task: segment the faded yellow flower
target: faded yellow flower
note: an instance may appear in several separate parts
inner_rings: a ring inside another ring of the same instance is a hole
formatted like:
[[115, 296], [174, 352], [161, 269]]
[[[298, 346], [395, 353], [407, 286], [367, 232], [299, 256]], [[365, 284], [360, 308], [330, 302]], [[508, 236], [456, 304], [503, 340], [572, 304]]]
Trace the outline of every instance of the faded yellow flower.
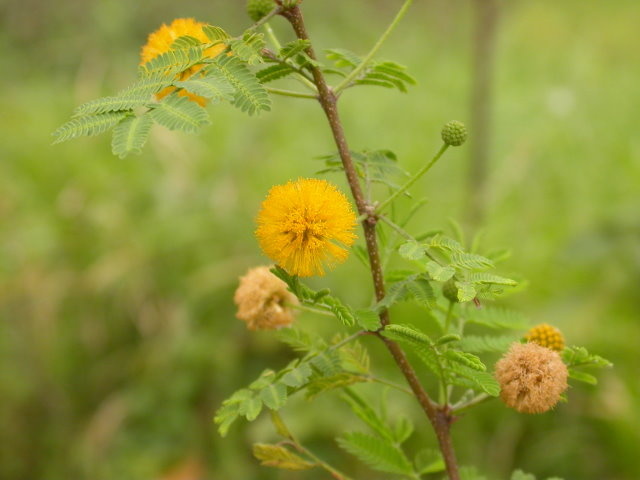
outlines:
[[[191, 36], [204, 43], [211, 42], [202, 29], [208, 24], [196, 21], [192, 18], [180, 18], [175, 20], [169, 25], [163, 24], [160, 28], [149, 35], [147, 42], [142, 48], [141, 53], [141, 60], [140, 64], [143, 65], [158, 56], [169, 51], [174, 41], [181, 36]], [[208, 57], [213, 58], [220, 54], [226, 49], [226, 45], [222, 44], [217, 44], [205, 50], [204, 54]], [[185, 96], [203, 106], [206, 104], [206, 99], [202, 97], [183, 90], [181, 90], [177, 95]], [[179, 75], [179, 80], [186, 80], [203, 67], [197, 64]], [[162, 99], [177, 89], [174, 87], [168, 87], [156, 94], [157, 99]]]
[[544, 347], [557, 351], [562, 351], [565, 346], [564, 338], [559, 329], [547, 324], [541, 324], [533, 327], [526, 333], [525, 338], [528, 342], [536, 343]]
[[559, 400], [561, 395], [567, 388], [568, 371], [557, 352], [541, 346], [535, 343], [520, 343], [516, 342], [496, 365], [495, 374], [501, 388], [500, 396], [506, 405], [523, 413], [542, 413], [551, 409]]
[[324, 265], [330, 268], [343, 261], [348, 257], [348, 251], [345, 247], [352, 245], [356, 237], [353, 231], [356, 224], [356, 217], [346, 196], [333, 185], [324, 180], [314, 179], [300, 179], [272, 187], [263, 203], [257, 218], [258, 227], [256, 232], [261, 248], [267, 256], [276, 262], [290, 274], [304, 277], [324, 274]]
[[249, 270], [240, 280], [239, 285], [234, 296], [234, 301], [238, 307], [236, 316], [247, 323], [248, 330], [268, 330], [290, 325], [294, 320], [294, 315], [290, 305], [298, 305], [298, 299], [287, 289], [287, 285], [273, 274], [267, 266], [261, 266]]

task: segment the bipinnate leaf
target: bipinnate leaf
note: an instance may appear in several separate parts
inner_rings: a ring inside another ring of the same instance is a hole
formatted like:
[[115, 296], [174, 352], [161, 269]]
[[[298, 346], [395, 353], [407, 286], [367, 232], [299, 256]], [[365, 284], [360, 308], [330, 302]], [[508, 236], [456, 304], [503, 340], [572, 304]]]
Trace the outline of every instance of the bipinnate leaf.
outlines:
[[467, 282], [462, 282], [456, 281], [455, 285], [457, 289], [457, 295], [458, 301], [462, 303], [473, 300], [476, 296], [477, 292], [474, 286]]
[[260, 83], [265, 84], [277, 80], [286, 76], [294, 71], [292, 67], [286, 64], [275, 64], [261, 70], [256, 73], [256, 76]]
[[58, 143], [81, 136], [93, 136], [101, 133], [113, 127], [126, 117], [129, 112], [110, 112], [92, 115], [88, 115], [74, 118], [59, 127], [53, 134], [55, 138], [54, 144]]
[[281, 381], [287, 386], [295, 388], [304, 385], [309, 378], [312, 374], [312, 370], [309, 364], [304, 362], [288, 372], [282, 377]]
[[380, 321], [379, 314], [375, 310], [369, 309], [359, 309], [354, 312], [357, 324], [364, 329], [370, 331], [376, 331], [380, 326]]
[[519, 337], [506, 335], [502, 336], [489, 336], [467, 335], [459, 341], [458, 347], [462, 350], [468, 352], [476, 353], [499, 352], [503, 352], [507, 351], [509, 347]]
[[285, 447], [280, 445], [264, 444], [257, 443], [253, 447], [253, 454], [256, 459], [260, 460], [261, 465], [271, 467], [289, 470], [307, 470], [315, 467], [315, 464], [309, 462], [290, 451]]
[[395, 433], [367, 402], [352, 389], [346, 388], [343, 395], [341, 397], [350, 407], [355, 414], [377, 434], [391, 442], [395, 442]]
[[413, 472], [413, 467], [411, 463], [402, 451], [391, 442], [385, 439], [359, 432], [347, 433], [337, 439], [339, 446], [345, 450], [358, 458], [373, 469], [383, 472], [404, 475], [411, 475]]
[[210, 25], [205, 25], [202, 29], [205, 34], [209, 39], [212, 43], [220, 42], [225, 40], [229, 37], [228, 33], [221, 28], [216, 26]]
[[203, 46], [194, 46], [187, 48], [173, 49], [161, 54], [139, 67], [139, 75], [143, 78], [163, 76], [170, 78], [198, 63], [202, 62], [204, 50]]
[[422, 258], [426, 255], [425, 252], [424, 247], [417, 242], [413, 241], [409, 241], [399, 246], [398, 252], [400, 255], [402, 257], [409, 260], [418, 260]]
[[130, 115], [122, 120], [113, 130], [112, 144], [111, 144], [113, 154], [123, 158], [132, 153], [139, 154], [146, 142], [153, 123], [152, 115], [146, 114], [137, 116]]
[[176, 86], [182, 88], [191, 93], [207, 98], [214, 102], [222, 100], [232, 101], [234, 93], [234, 88], [224, 77], [217, 72], [214, 71], [203, 77], [193, 77], [184, 81], [176, 81], [172, 83]]
[[449, 266], [442, 266], [434, 261], [431, 260], [426, 263], [425, 267], [428, 274], [431, 279], [442, 282], [445, 282], [451, 278], [455, 275], [455, 269]]
[[525, 318], [521, 313], [503, 308], [497, 307], [491, 307], [485, 306], [480, 308], [467, 309], [465, 313], [465, 319], [467, 323], [472, 323], [482, 325], [494, 329], [505, 329], [518, 330], [527, 328], [527, 322]]
[[303, 52], [305, 50], [311, 45], [310, 41], [306, 39], [296, 39], [286, 44], [281, 48], [279, 52], [279, 56], [284, 60]]
[[254, 32], [245, 34], [242, 38], [230, 42], [230, 47], [235, 57], [249, 64], [256, 64], [261, 62], [262, 60], [261, 52], [265, 45], [264, 36], [262, 33], [256, 33]]
[[234, 98], [232, 104], [241, 110], [251, 115], [258, 112], [270, 110], [270, 101], [269, 96], [265, 89], [253, 73], [247, 67], [244, 62], [233, 56], [223, 56], [216, 57], [216, 60], [207, 67], [207, 71], [217, 71], [234, 87], [235, 91]]
[[496, 267], [494, 263], [489, 259], [480, 255], [470, 253], [458, 252], [454, 252], [451, 256], [451, 265], [456, 268], [466, 270], [482, 270]]
[[154, 105], [150, 113], [153, 120], [171, 130], [180, 130], [189, 133], [194, 133], [202, 126], [209, 123], [209, 117], [205, 109], [196, 103], [185, 97], [178, 96], [174, 94], [167, 97], [157, 104]]
[[269, 409], [277, 410], [286, 404], [287, 396], [287, 390], [285, 384], [278, 382], [276, 382], [264, 387], [260, 392], [260, 398]]

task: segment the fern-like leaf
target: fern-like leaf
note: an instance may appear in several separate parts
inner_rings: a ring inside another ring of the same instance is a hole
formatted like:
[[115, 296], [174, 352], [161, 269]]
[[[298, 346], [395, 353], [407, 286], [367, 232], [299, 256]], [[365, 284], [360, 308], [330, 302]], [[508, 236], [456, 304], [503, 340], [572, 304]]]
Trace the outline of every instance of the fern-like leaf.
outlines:
[[189, 48], [171, 50], [159, 55], [148, 62], [139, 67], [139, 73], [141, 77], [145, 78], [163, 75], [171, 78], [176, 74], [185, 70], [203, 60], [204, 48], [201, 46], [194, 46]]
[[345, 450], [358, 458], [373, 469], [388, 473], [404, 475], [412, 475], [413, 471], [413, 467], [411, 463], [404, 453], [390, 441], [360, 432], [353, 432], [345, 434], [337, 439], [339, 446]]
[[52, 135], [57, 138], [53, 143], [55, 144], [81, 136], [93, 136], [101, 133], [109, 129], [117, 124], [129, 114], [123, 110], [122, 112], [109, 112], [92, 115], [88, 115], [74, 118], [59, 127]]
[[288, 75], [294, 71], [292, 67], [286, 64], [275, 64], [261, 70], [256, 73], [256, 76], [260, 82], [260, 83], [265, 84], [279, 79], [284, 77]]
[[463, 351], [475, 353], [500, 352], [505, 352], [513, 342], [517, 340], [517, 337], [513, 336], [488, 336], [468, 335], [460, 340], [458, 347]]
[[158, 123], [172, 130], [179, 130], [190, 133], [194, 133], [203, 125], [209, 123], [209, 118], [206, 110], [187, 98], [174, 95], [170, 95], [154, 106], [150, 113], [153, 119]]
[[243, 38], [231, 42], [230, 46], [234, 55], [241, 60], [250, 64], [256, 64], [261, 62], [262, 60], [261, 52], [265, 45], [264, 36], [260, 33], [247, 33]]
[[221, 75], [217, 72], [210, 72], [210, 74], [204, 77], [191, 78], [184, 81], [175, 81], [173, 84], [178, 87], [184, 89], [189, 92], [209, 99], [215, 102], [221, 100], [231, 101], [233, 99], [234, 89], [232, 85]]
[[283, 446], [279, 445], [263, 444], [254, 444], [253, 449], [253, 454], [256, 459], [260, 460], [260, 465], [289, 470], [304, 470], [316, 467], [316, 465], [305, 460], [301, 457], [293, 453]]
[[219, 56], [207, 69], [207, 71], [218, 71], [235, 89], [235, 94], [232, 104], [241, 110], [251, 115], [258, 112], [270, 110], [270, 100], [268, 94], [265, 89], [256, 77], [241, 60], [232, 56]]
[[485, 326], [494, 329], [506, 329], [517, 330], [527, 328], [527, 321], [521, 313], [511, 310], [495, 307], [484, 307], [477, 309], [468, 309], [465, 313], [467, 323], [473, 323]]
[[122, 120], [113, 130], [112, 145], [112, 150], [113, 154], [123, 158], [132, 153], [139, 154], [147, 140], [153, 121], [149, 114], [144, 114], [139, 116], [131, 115]]

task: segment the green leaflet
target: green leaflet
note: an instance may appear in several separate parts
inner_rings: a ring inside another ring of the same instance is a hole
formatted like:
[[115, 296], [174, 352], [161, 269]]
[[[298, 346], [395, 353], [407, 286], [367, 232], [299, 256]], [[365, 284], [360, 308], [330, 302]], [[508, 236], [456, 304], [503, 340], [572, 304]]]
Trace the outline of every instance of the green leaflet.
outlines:
[[380, 326], [380, 321], [379, 314], [375, 310], [369, 309], [357, 309], [354, 313], [356, 319], [356, 323], [361, 327], [366, 330], [371, 331], [376, 331]]
[[393, 431], [371, 407], [358, 395], [351, 389], [347, 388], [343, 391], [345, 392], [341, 397], [350, 407], [353, 412], [366, 424], [375, 432], [384, 438], [391, 442], [395, 442], [395, 435]]
[[242, 39], [230, 42], [230, 46], [231, 50], [236, 57], [251, 65], [263, 62], [262, 61], [262, 56], [261, 52], [265, 45], [264, 36], [262, 33], [256, 33], [254, 32], [245, 34]]
[[311, 41], [304, 39], [296, 39], [286, 44], [281, 48], [279, 52], [279, 56], [284, 60], [285, 60], [298, 54], [304, 52], [307, 48], [311, 46]]
[[368, 377], [347, 372], [340, 372], [333, 375], [319, 376], [312, 378], [306, 388], [306, 393], [307, 399], [312, 399], [319, 394], [327, 391], [350, 386], [354, 384], [369, 381]]
[[285, 328], [277, 331], [276, 335], [279, 340], [288, 345], [294, 350], [300, 352], [317, 352], [326, 349], [326, 344], [323, 339], [307, 332], [296, 328]]
[[465, 312], [465, 318], [467, 323], [472, 323], [482, 325], [494, 329], [505, 329], [518, 330], [527, 328], [527, 322], [525, 318], [521, 313], [503, 308], [498, 307], [484, 306], [486, 307], [467, 309]]
[[202, 126], [209, 123], [209, 117], [205, 109], [187, 98], [172, 94], [153, 106], [150, 114], [153, 120], [171, 130], [179, 130], [190, 133], [194, 133]]
[[184, 81], [176, 81], [172, 83], [178, 87], [186, 90], [191, 93], [207, 98], [215, 102], [222, 100], [230, 101], [233, 99], [234, 91], [233, 87], [219, 72], [211, 71], [206, 76], [200, 77], [193, 77]]
[[449, 266], [440, 266], [437, 262], [429, 260], [425, 266], [427, 272], [430, 278], [437, 281], [444, 282], [452, 278], [455, 274], [455, 269]]
[[470, 353], [449, 349], [451, 350], [447, 350], [443, 353], [443, 357], [452, 362], [456, 362], [460, 364], [473, 370], [485, 372], [486, 371], [486, 367], [482, 361], [476, 356]]
[[89, 101], [76, 108], [74, 112], [74, 116], [79, 116], [114, 111], [129, 110], [146, 105], [152, 101], [152, 95], [171, 85], [173, 80], [169, 77], [162, 75], [141, 79], [129, 87], [114, 96], [104, 97]]
[[270, 111], [270, 101], [268, 93], [256, 77], [239, 58], [232, 56], [217, 56], [214, 62], [207, 67], [207, 72], [214, 71], [218, 72], [234, 87], [235, 91], [234, 98], [232, 104], [242, 111], [252, 115], [261, 111]]
[[465, 302], [473, 300], [477, 294], [475, 287], [471, 284], [467, 282], [462, 282], [456, 281], [455, 285], [457, 289], [457, 297], [459, 302]]
[[283, 446], [279, 445], [263, 444], [258, 443], [253, 445], [253, 454], [256, 459], [260, 460], [260, 465], [289, 470], [304, 470], [316, 467], [316, 465], [305, 460], [301, 457], [293, 453]]
[[226, 31], [219, 27], [211, 25], [207, 25], [203, 27], [203, 31], [208, 38], [211, 42], [216, 43], [226, 40], [229, 36]]
[[416, 242], [412, 241], [408, 241], [399, 247], [398, 252], [400, 255], [402, 257], [409, 260], [417, 260], [423, 258], [426, 254], [423, 246]]
[[448, 369], [452, 375], [448, 378], [448, 382], [457, 385], [464, 387], [482, 391], [494, 397], [498, 396], [500, 392], [500, 387], [493, 375], [487, 372], [479, 371], [469, 368], [461, 364], [449, 362]]
[[265, 84], [277, 80], [286, 76], [295, 71], [289, 65], [283, 64], [275, 64], [261, 70], [256, 73], [256, 76], [260, 82], [260, 83]]
[[111, 145], [113, 154], [123, 158], [132, 153], [139, 154], [146, 142], [153, 123], [152, 117], [148, 114], [144, 114], [139, 116], [131, 115], [125, 118], [114, 128]]
[[481, 270], [496, 267], [491, 260], [480, 255], [470, 253], [458, 252], [453, 252], [451, 255], [451, 265], [455, 268], [466, 270]]
[[153, 77], [157, 77], [161, 75], [172, 78], [179, 73], [202, 61], [204, 50], [203, 46], [200, 45], [187, 48], [175, 49], [159, 55], [153, 59], [139, 67], [139, 75], [144, 78]]
[[273, 410], [277, 410], [281, 408], [286, 403], [287, 397], [287, 393], [286, 386], [283, 384], [278, 382], [273, 384], [268, 385], [261, 390], [260, 394], [260, 398], [264, 403], [267, 407]]
[[125, 111], [120, 112], [110, 112], [83, 116], [74, 118], [59, 127], [52, 135], [56, 138], [53, 143], [55, 144], [81, 136], [93, 136], [101, 133], [109, 129], [117, 124], [126, 117], [129, 113]]
[[308, 363], [305, 362], [300, 364], [299, 366], [288, 372], [281, 379], [282, 383], [290, 387], [299, 387], [305, 384], [306, 382], [312, 374], [312, 370]]
[[200, 40], [192, 36], [187, 35], [183, 35], [175, 39], [171, 45], [170, 49], [182, 49], [189, 48], [195, 46], [201, 45], [202, 43]]
[[498, 352], [506, 352], [511, 344], [519, 338], [515, 336], [489, 336], [467, 335], [459, 341], [458, 347], [463, 351], [475, 353]]
[[357, 457], [371, 468], [382, 472], [405, 475], [411, 475], [413, 472], [413, 466], [409, 460], [402, 451], [391, 442], [382, 438], [358, 432], [351, 432], [337, 438], [338, 443], [340, 447]]

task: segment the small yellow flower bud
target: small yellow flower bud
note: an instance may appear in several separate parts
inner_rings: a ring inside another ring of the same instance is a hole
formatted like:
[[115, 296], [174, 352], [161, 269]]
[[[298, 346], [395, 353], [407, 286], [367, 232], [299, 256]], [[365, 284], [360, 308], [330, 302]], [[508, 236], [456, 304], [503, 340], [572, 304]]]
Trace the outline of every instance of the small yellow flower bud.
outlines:
[[536, 343], [542, 346], [559, 352], [563, 350], [565, 346], [564, 338], [559, 329], [547, 324], [541, 324], [532, 328], [526, 333], [525, 338], [528, 342]]

